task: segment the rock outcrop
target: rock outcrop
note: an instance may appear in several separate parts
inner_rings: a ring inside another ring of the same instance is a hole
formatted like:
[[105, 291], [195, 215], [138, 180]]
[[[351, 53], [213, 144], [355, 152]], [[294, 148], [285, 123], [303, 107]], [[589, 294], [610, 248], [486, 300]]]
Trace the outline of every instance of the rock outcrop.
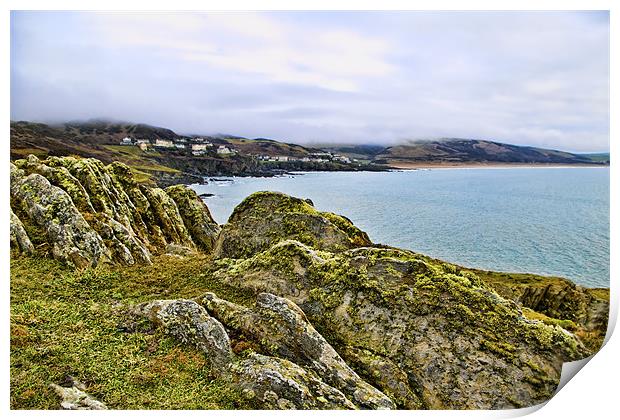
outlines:
[[232, 360], [232, 352], [229, 338], [222, 324], [214, 318], [210, 317], [204, 308], [192, 300], [167, 300], [165, 301], [156, 301], [137, 307], [137, 312], [144, 315], [157, 324], [163, 325], [167, 332], [184, 343], [191, 344], [209, 356], [212, 367], [217, 370], [226, 369]]
[[221, 320], [228, 327], [239, 332], [261, 344], [262, 348], [268, 353], [291, 361], [314, 372], [330, 385], [340, 390], [358, 407], [370, 409], [385, 408], [394, 408], [392, 401], [382, 393], [361, 379], [345, 362], [325, 339], [315, 330], [299, 307], [289, 300], [267, 293], [258, 294], [255, 308], [251, 309], [220, 299], [211, 292], [202, 297], [201, 301], [212, 315]]
[[[95, 159], [82, 159], [71, 157], [51, 157], [42, 161], [31, 155], [26, 159], [18, 160], [11, 164], [11, 207], [15, 214], [12, 223], [15, 238], [14, 245], [23, 251], [18, 238], [27, 249], [27, 238], [35, 247], [41, 245], [51, 251], [53, 256], [77, 267], [93, 266], [106, 262], [128, 265], [150, 263], [152, 255], [164, 253], [168, 245], [210, 251], [220, 228], [213, 220], [206, 206], [199, 201], [194, 192], [183, 186], [169, 187], [170, 194], [161, 189], [140, 184], [134, 180], [133, 173], [126, 165], [116, 162], [106, 165]], [[18, 220], [22, 222], [23, 232], [18, 224]]]
[[561, 325], [577, 334], [592, 352], [598, 351], [606, 335], [609, 312], [609, 289], [591, 288], [582, 287], [562, 278], [488, 272], [479, 271], [484, 281], [502, 296], [512, 300], [535, 312], [534, 316], [548, 323]]
[[[268, 409], [355, 409], [356, 407], [340, 390], [325, 383], [319, 375], [312, 370], [300, 366], [286, 359], [254, 353], [234, 357], [230, 344], [230, 339], [221, 323], [209, 315], [205, 309], [193, 300], [169, 300], [152, 302], [140, 305], [133, 310], [136, 314], [148, 317], [155, 323], [164, 327], [166, 332], [187, 344], [195, 346], [206, 355], [211, 364], [212, 372], [228, 381], [239, 389], [244, 397], [257, 407]], [[391, 402], [384, 396], [385, 403], [391, 406]]]
[[216, 257], [246, 258], [265, 250], [283, 240], [288, 239], [297, 240], [309, 246], [330, 251], [342, 251], [355, 247], [372, 245], [368, 235], [354, 226], [350, 220], [332, 213], [316, 211], [310, 202], [279, 193], [267, 192], [259, 192], [251, 195], [236, 207], [218, 238], [215, 250]]
[[165, 191], [174, 201], [177, 205], [183, 221], [196, 245], [204, 252], [209, 252], [214, 248], [215, 242], [220, 230], [219, 226], [212, 217], [209, 210], [205, 204], [196, 193], [196, 192], [181, 185], [169, 186]]
[[20, 219], [10, 209], [10, 244], [11, 248], [15, 248], [21, 252], [28, 254], [32, 254], [34, 251], [34, 247], [31, 242]]
[[65, 410], [108, 410], [107, 406], [86, 393], [84, 385], [77, 381], [72, 380], [70, 384], [66, 387], [55, 384], [50, 384], [50, 387], [61, 400], [60, 407]]
[[74, 205], [69, 195], [62, 189], [53, 185], [42, 175], [35, 173], [26, 176], [23, 171], [11, 164], [11, 197], [16, 203], [16, 211], [20, 211], [34, 224], [44, 231], [51, 246], [53, 257], [65, 261], [77, 267], [84, 267], [98, 264], [100, 260], [104, 260], [109, 257], [109, 252], [102, 239], [91, 227]]
[[[371, 372], [365, 379], [403, 406], [417, 401], [422, 408], [507, 408], [533, 405], [549, 398], [558, 383], [562, 362], [582, 358], [586, 353], [580, 342], [564, 329], [527, 320], [516, 304], [501, 297], [470, 273], [452, 270], [452, 266], [433, 265], [417, 254], [394, 249], [360, 248], [337, 254], [314, 250], [296, 241], [284, 241], [249, 259], [221, 261], [222, 267], [212, 275], [227, 279], [237, 287], [284, 296], [297, 304], [320, 333], [331, 338], [334, 348], [359, 372]], [[406, 404], [402, 399], [408, 395], [415, 396]]]
[[[317, 373], [326, 382], [340, 390], [358, 407], [364, 406], [346, 386], [347, 379], [330, 376], [331, 366], [339, 366], [339, 360], [364, 382], [385, 395], [399, 407], [444, 409], [525, 407], [543, 402], [552, 395], [559, 380], [563, 362], [583, 358], [590, 353], [577, 336], [558, 325], [552, 325], [527, 318], [515, 300], [501, 296], [472, 272], [413, 252], [372, 245], [365, 234], [334, 224], [304, 200], [291, 198], [282, 194], [261, 192], [248, 197], [235, 211], [219, 237], [215, 252], [220, 257], [206, 274], [259, 297], [254, 309], [236, 305], [208, 294], [199, 301], [228, 328], [256, 341], [264, 353], [286, 358]], [[320, 337], [329, 337], [327, 345], [299, 346], [310, 341], [313, 330]]]

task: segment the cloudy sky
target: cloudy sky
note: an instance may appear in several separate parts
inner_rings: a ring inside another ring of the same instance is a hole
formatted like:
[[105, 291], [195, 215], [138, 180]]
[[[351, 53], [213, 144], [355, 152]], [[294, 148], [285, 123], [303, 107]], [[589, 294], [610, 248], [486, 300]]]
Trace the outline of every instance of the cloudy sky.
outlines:
[[295, 142], [394, 143], [407, 139], [447, 137], [479, 138], [577, 151], [609, 151], [609, 15], [605, 12], [227, 12], [205, 13], [38, 12], [11, 12], [11, 119], [49, 122], [95, 118], [109, 118], [168, 127], [180, 133], [228, 133], [251, 137], [267, 137]]

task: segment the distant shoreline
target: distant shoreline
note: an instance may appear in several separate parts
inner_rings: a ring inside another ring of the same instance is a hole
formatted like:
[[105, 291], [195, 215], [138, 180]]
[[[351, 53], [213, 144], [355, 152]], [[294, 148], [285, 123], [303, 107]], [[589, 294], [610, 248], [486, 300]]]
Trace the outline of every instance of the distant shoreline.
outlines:
[[434, 162], [396, 162], [390, 161], [387, 165], [394, 169], [406, 170], [423, 169], [451, 169], [498, 168], [598, 168], [609, 167], [609, 164], [587, 164], [577, 163], [573, 164], [551, 163], [529, 163], [489, 162], [467, 162], [462, 163]]

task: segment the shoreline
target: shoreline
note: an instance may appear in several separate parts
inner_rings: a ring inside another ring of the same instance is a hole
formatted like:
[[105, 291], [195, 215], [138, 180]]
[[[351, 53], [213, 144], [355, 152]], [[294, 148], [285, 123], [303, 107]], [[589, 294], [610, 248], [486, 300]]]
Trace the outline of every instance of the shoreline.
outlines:
[[572, 164], [550, 163], [526, 163], [492, 162], [452, 163], [440, 162], [436, 163], [428, 162], [389, 162], [389, 166], [394, 169], [399, 170], [437, 169], [498, 169], [521, 168], [609, 168], [610, 164]]

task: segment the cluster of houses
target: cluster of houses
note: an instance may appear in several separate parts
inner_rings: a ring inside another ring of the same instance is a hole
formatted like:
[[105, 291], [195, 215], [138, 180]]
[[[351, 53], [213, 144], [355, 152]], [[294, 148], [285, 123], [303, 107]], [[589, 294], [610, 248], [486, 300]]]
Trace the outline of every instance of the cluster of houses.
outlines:
[[180, 138], [175, 140], [161, 139], [156, 139], [154, 142], [149, 140], [141, 139], [133, 139], [129, 137], [126, 137], [121, 140], [120, 145], [129, 146], [137, 146], [144, 151], [151, 147], [168, 149], [191, 150], [192, 155], [197, 156], [203, 156], [210, 150], [214, 149], [217, 154], [225, 156], [229, 155], [233, 155], [237, 153], [234, 149], [221, 145], [215, 149], [215, 145], [203, 138]]
[[[216, 146], [206, 139], [200, 137], [192, 138], [181, 138], [173, 140], [163, 139], [157, 139], [153, 141], [146, 139], [134, 139], [130, 137], [125, 137], [120, 141], [120, 145], [127, 146], [138, 146], [141, 150], [145, 151], [152, 147], [156, 148], [165, 149], [191, 150], [192, 155], [197, 156], [201, 156], [205, 155], [211, 150], [221, 156], [228, 156], [235, 155], [238, 151], [227, 146], [221, 145]], [[320, 163], [329, 162], [352, 163], [348, 157], [327, 152], [316, 152], [303, 157], [297, 157], [281, 155], [272, 156], [270, 155], [254, 155], [255, 158], [261, 161], [276, 162], [315, 162]]]
[[313, 162], [322, 163], [332, 161], [343, 163], [351, 163], [351, 161], [348, 157], [340, 155], [335, 155], [330, 153], [324, 152], [326, 153], [313, 153], [308, 156], [300, 157], [287, 156], [279, 155], [274, 156], [266, 155], [254, 155], [258, 160], [272, 162], [291, 162], [295, 161], [300, 162]]

